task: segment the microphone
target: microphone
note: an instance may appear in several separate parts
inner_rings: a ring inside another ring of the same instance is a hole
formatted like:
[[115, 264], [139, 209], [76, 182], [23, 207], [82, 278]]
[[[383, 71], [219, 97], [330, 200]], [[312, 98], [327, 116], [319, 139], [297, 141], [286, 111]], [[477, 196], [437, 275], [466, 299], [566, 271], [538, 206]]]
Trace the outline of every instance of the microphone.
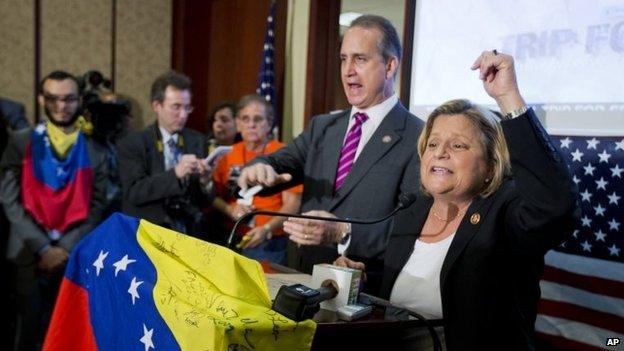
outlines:
[[301, 284], [297, 284], [289, 286], [283, 285], [278, 292], [272, 305], [272, 309], [288, 318], [297, 322], [312, 318], [320, 309], [320, 302], [334, 298], [338, 293], [338, 288], [335, 282], [329, 280], [324, 282], [318, 289], [313, 289]]
[[399, 195], [397, 206], [388, 214], [380, 218], [372, 220], [353, 219], [348, 217], [344, 218], [339, 218], [325, 217], [277, 212], [271, 211], [261, 211], [263, 210], [249, 212], [239, 218], [232, 229], [227, 241], [227, 247], [230, 248], [238, 226], [252, 217], [258, 215], [267, 215], [281, 217], [288, 217], [337, 222], [359, 224], [375, 224], [384, 221], [392, 216], [399, 211], [411, 205], [417, 198], [416, 194], [410, 193], [403, 193]]

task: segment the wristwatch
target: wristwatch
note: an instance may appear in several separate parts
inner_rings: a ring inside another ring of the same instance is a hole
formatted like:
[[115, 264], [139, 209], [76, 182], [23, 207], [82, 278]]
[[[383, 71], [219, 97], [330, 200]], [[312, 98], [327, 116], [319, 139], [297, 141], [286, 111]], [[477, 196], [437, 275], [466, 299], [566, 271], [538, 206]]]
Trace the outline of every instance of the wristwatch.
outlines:
[[517, 117], [525, 113], [528, 109], [528, 107], [526, 105], [519, 108], [513, 110], [509, 112], [503, 116], [503, 120], [509, 120]]

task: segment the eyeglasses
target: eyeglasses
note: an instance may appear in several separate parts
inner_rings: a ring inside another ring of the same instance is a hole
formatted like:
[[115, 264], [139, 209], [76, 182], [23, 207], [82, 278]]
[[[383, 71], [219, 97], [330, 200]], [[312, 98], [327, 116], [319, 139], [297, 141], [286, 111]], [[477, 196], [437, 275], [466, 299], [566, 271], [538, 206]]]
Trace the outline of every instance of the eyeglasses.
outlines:
[[178, 113], [182, 111], [183, 110], [188, 114], [192, 113], [194, 111], [194, 107], [191, 105], [173, 104], [168, 107], [172, 112]]
[[63, 102], [67, 104], [75, 103], [79, 101], [79, 97], [75, 95], [71, 95], [61, 96], [50, 94], [45, 93], [43, 94], [44, 100], [48, 103], [55, 104], [59, 102]]

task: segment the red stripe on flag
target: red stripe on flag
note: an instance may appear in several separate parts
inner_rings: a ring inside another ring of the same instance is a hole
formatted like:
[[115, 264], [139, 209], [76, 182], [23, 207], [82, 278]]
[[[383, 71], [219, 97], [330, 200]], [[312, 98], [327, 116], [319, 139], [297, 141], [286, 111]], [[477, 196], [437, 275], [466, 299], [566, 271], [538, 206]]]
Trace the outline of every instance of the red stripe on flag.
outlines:
[[89, 351], [98, 349], [90, 320], [88, 294], [85, 289], [69, 280], [65, 277], [62, 282], [52, 317], [47, 333], [43, 347], [43, 351], [56, 351], [79, 350]]
[[545, 342], [551, 346], [556, 348], [556, 350], [577, 351], [601, 351], [605, 349], [597, 347], [591, 345], [579, 342], [559, 336], [556, 336], [539, 332], [537, 332], [537, 339]]
[[550, 266], [545, 266], [543, 279], [548, 281], [581, 289], [594, 293], [619, 298], [624, 298], [624, 283], [622, 282], [574, 273]]
[[541, 299], [538, 306], [538, 313], [541, 314], [564, 319], [577, 321], [581, 323], [592, 325], [596, 327], [624, 334], [624, 318], [611, 314], [602, 312], [563, 302]]

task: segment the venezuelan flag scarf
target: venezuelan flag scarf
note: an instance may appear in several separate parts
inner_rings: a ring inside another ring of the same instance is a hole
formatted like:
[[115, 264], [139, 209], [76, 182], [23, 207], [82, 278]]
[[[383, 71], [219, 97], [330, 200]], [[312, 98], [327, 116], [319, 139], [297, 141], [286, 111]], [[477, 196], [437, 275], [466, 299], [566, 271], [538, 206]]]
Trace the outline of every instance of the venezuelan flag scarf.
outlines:
[[30, 141], [26, 148], [25, 156], [22, 166], [21, 195], [24, 208], [46, 231], [56, 230], [63, 233], [73, 224], [83, 221], [87, 218], [92, 190], [93, 174], [87, 148], [87, 143], [83, 134], [79, 132], [73, 147], [68, 151], [66, 159], [61, 160], [56, 157], [54, 152], [44, 124], [40, 124], [33, 130]]

